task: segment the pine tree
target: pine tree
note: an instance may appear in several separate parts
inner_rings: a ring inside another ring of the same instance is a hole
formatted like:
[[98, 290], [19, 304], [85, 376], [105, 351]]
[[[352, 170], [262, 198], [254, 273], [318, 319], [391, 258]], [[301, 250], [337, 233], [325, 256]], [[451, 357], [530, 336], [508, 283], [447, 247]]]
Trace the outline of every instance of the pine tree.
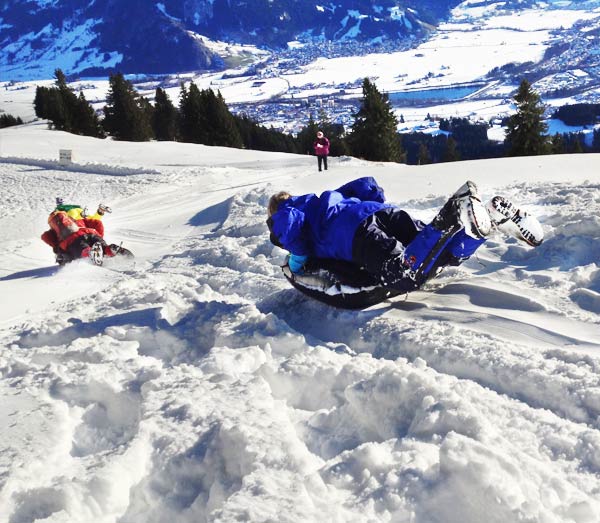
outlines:
[[156, 89], [155, 104], [152, 121], [153, 128], [156, 139], [162, 141], [172, 141], [176, 139], [177, 133], [177, 110], [164, 90], [159, 87]]
[[239, 148], [243, 147], [243, 141], [236, 120], [229, 110], [220, 92], [216, 94], [210, 89], [200, 91], [192, 81], [188, 91], [182, 84], [180, 99], [180, 132], [182, 141], [208, 145], [234, 147]]
[[145, 123], [148, 136], [147, 140], [154, 138], [154, 133], [152, 123], [154, 116], [154, 107], [148, 98], [140, 96], [138, 100], [138, 104], [143, 114], [142, 119]]
[[297, 153], [298, 151], [296, 139], [290, 134], [285, 134], [273, 128], [267, 128], [252, 121], [247, 115], [243, 114], [234, 116], [235, 122], [241, 136], [244, 148], [258, 150]]
[[34, 108], [36, 116], [43, 119], [48, 119], [49, 109], [49, 88], [41, 86], [37, 86], [34, 101]]
[[9, 114], [1, 114], [0, 117], [0, 128], [4, 128], [12, 126], [24, 124], [21, 118], [19, 117], [14, 117], [13, 115]]
[[427, 145], [423, 143], [422, 142], [419, 146], [418, 155], [418, 165], [423, 165], [430, 164], [431, 162], [431, 157]]
[[104, 137], [104, 133], [98, 116], [91, 105], [89, 104], [84, 95], [81, 91], [73, 110], [73, 114], [74, 128], [72, 132], [87, 136], [100, 137]]
[[186, 142], [191, 142], [190, 137], [190, 125], [188, 119], [188, 115], [189, 93], [184, 84], [183, 81], [180, 85], [178, 116], [178, 129], [177, 133], [181, 141]]
[[387, 94], [381, 94], [367, 77], [363, 82], [363, 96], [360, 109], [354, 116], [355, 120], [348, 140], [352, 153], [356, 156], [375, 161], [387, 161], [398, 162], [402, 161], [402, 153], [397, 128], [397, 120], [392, 110]]
[[[319, 120], [318, 127], [330, 141], [330, 156], [340, 156], [349, 154], [349, 148], [344, 138], [345, 130], [343, 125], [334, 123], [331, 122], [325, 110], [321, 109], [319, 112]], [[313, 143], [315, 139], [314, 133], [312, 137]], [[312, 149], [312, 143], [311, 145], [311, 151]]]
[[527, 80], [522, 80], [517, 93], [514, 98], [518, 110], [508, 120], [505, 142], [508, 156], [521, 156], [547, 154], [550, 149], [548, 136], [546, 136], [547, 126], [543, 120], [544, 108], [540, 97], [531, 87]]
[[316, 138], [316, 134], [319, 130], [319, 126], [314, 119], [312, 114], [310, 114], [309, 119], [306, 126], [301, 129], [297, 136], [298, 146], [300, 153], [305, 154], [313, 154], [313, 144]]
[[143, 101], [135, 90], [131, 82], [127, 81], [120, 72], [109, 76], [109, 89], [106, 106], [104, 108], [105, 117], [103, 123], [104, 129], [117, 140], [134, 141], [145, 141], [152, 138], [152, 130], [147, 109], [148, 103]]
[[97, 116], [81, 91], [78, 97], [67, 84], [66, 75], [59, 69], [55, 69], [55, 86], [50, 88], [37, 86], [34, 104], [36, 116], [50, 121], [50, 125], [56, 129], [77, 134], [99, 137], [103, 135], [101, 127]]
[[58, 130], [71, 131], [71, 117], [70, 112], [73, 106], [70, 102], [71, 100], [69, 94], [72, 95], [66, 83], [66, 79], [63, 73], [60, 69], [55, 69], [55, 86], [50, 88], [37, 86], [34, 102], [37, 117], [50, 120], [49, 127], [53, 127]]
[[55, 69], [55, 76], [56, 80], [55, 83], [62, 101], [62, 110], [56, 116], [54, 123], [56, 129], [68, 132], [77, 132], [77, 127], [76, 116], [78, 104], [77, 97], [72, 90], [68, 87], [66, 77], [61, 69]]
[[182, 83], [180, 94], [180, 104], [179, 108], [180, 120], [180, 133], [182, 141], [201, 144], [207, 144], [209, 133], [209, 125], [206, 119], [203, 107], [203, 100], [200, 91], [193, 81], [188, 90]]
[[205, 120], [208, 125], [208, 134], [207, 145], [223, 146], [228, 147], [241, 148], [243, 144], [242, 139], [234, 119], [227, 106], [220, 92], [215, 93], [212, 89], [202, 90], [202, 97], [204, 104]]
[[551, 137], [550, 148], [550, 152], [553, 154], [564, 154], [566, 151], [565, 141], [562, 134], [556, 133]]
[[460, 154], [457, 149], [456, 140], [450, 136], [448, 136], [442, 158], [442, 162], [451, 162], [460, 160]]
[[596, 152], [600, 151], [600, 129], [593, 131], [593, 136], [592, 147], [595, 152]]
[[574, 139], [571, 153], [575, 154], [579, 154], [584, 152], [584, 141], [583, 134], [581, 133], [575, 133], [576, 135]]

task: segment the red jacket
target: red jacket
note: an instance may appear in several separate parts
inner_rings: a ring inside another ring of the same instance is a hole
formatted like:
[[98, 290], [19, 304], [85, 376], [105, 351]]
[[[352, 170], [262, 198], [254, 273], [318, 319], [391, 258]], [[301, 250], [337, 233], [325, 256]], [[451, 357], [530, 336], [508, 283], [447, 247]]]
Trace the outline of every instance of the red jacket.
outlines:
[[41, 239], [55, 250], [59, 249], [66, 251], [71, 244], [79, 237], [86, 234], [92, 234], [103, 237], [104, 233], [104, 228], [103, 224], [100, 220], [89, 218], [84, 218], [76, 220], [71, 217], [64, 211], [55, 211], [49, 215], [48, 222], [51, 228], [42, 234]]
[[318, 138], [314, 143], [313, 147], [317, 156], [325, 156], [329, 155], [329, 151], [330, 143], [327, 137]]

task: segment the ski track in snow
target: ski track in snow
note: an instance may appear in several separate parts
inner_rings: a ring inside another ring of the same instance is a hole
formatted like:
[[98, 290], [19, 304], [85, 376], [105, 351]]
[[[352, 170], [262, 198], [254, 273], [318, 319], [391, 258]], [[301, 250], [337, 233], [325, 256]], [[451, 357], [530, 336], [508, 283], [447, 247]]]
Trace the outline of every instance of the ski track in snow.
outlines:
[[[290, 166], [265, 171], [257, 161], [244, 166], [148, 167], [149, 172], [119, 176], [41, 166], [38, 162], [1, 163], [0, 229], [6, 248], [0, 257], [0, 290], [3, 294], [0, 339], [0, 424], [0, 508], [6, 523], [53, 522], [190, 522], [194, 521], [593, 522], [600, 518], [600, 182], [559, 182], [486, 183], [486, 197], [499, 191], [541, 218], [547, 240], [535, 251], [510, 239], [493, 237], [473, 260], [447, 271], [422, 290], [362, 311], [341, 311], [310, 300], [288, 286], [279, 267], [285, 253], [269, 243], [264, 210], [271, 192], [312, 177], [313, 159], [290, 159]], [[106, 219], [108, 241], [121, 241], [139, 255], [134, 265], [97, 269], [80, 261], [60, 269], [52, 267], [49, 250], [37, 240], [55, 195], [89, 204], [106, 200], [116, 211]], [[441, 190], [432, 195], [403, 200], [403, 204], [425, 218], [433, 215], [446, 196]], [[332, 165], [342, 181], [377, 172], [381, 166], [350, 160]], [[444, 170], [462, 184], [463, 172], [455, 166]], [[402, 203], [401, 187], [387, 192]], [[10, 286], [12, 304], [3, 293]]]

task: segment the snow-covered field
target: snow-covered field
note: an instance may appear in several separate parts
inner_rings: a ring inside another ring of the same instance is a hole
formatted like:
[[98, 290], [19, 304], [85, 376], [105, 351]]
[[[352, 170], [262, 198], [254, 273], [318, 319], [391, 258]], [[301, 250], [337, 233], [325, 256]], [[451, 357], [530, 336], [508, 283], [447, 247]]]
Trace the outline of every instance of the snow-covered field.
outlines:
[[[600, 516], [600, 155], [558, 156], [455, 163], [418, 167], [333, 158], [328, 173], [317, 173], [314, 158], [171, 143], [128, 144], [70, 136], [35, 124], [0, 130], [0, 427], [0, 520], [7, 523], [52, 522], [403, 522], [434, 523], [598, 522]], [[336, 310], [305, 298], [286, 284], [279, 267], [285, 253], [269, 244], [264, 206], [273, 191], [318, 192], [370, 174], [386, 188], [387, 197], [426, 221], [465, 179], [476, 180], [485, 199], [500, 192], [541, 219], [547, 240], [535, 250], [503, 237], [492, 237], [473, 260], [448, 271], [420, 291], [359, 312]], [[105, 219], [108, 241], [123, 243], [137, 254], [134, 266], [97, 268], [80, 261], [57, 269], [49, 248], [38, 239], [57, 195], [93, 208], [102, 201], [115, 211]], [[73, 148], [76, 163], [65, 169], [55, 162], [59, 148]]]

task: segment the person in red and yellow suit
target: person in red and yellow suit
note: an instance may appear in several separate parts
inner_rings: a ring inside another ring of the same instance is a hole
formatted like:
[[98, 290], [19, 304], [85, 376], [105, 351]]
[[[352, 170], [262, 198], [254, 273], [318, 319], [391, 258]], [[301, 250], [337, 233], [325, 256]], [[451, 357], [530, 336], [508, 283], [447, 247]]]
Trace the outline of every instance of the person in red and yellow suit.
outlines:
[[53, 248], [59, 265], [75, 259], [89, 256], [91, 247], [98, 242], [102, 244], [104, 252], [110, 248], [104, 240], [104, 227], [102, 220], [105, 213], [111, 211], [107, 206], [100, 204], [96, 213], [92, 215], [86, 215], [83, 208], [78, 205], [66, 205], [61, 203], [57, 205], [55, 209], [48, 218], [49, 229], [42, 234], [41, 239]]

